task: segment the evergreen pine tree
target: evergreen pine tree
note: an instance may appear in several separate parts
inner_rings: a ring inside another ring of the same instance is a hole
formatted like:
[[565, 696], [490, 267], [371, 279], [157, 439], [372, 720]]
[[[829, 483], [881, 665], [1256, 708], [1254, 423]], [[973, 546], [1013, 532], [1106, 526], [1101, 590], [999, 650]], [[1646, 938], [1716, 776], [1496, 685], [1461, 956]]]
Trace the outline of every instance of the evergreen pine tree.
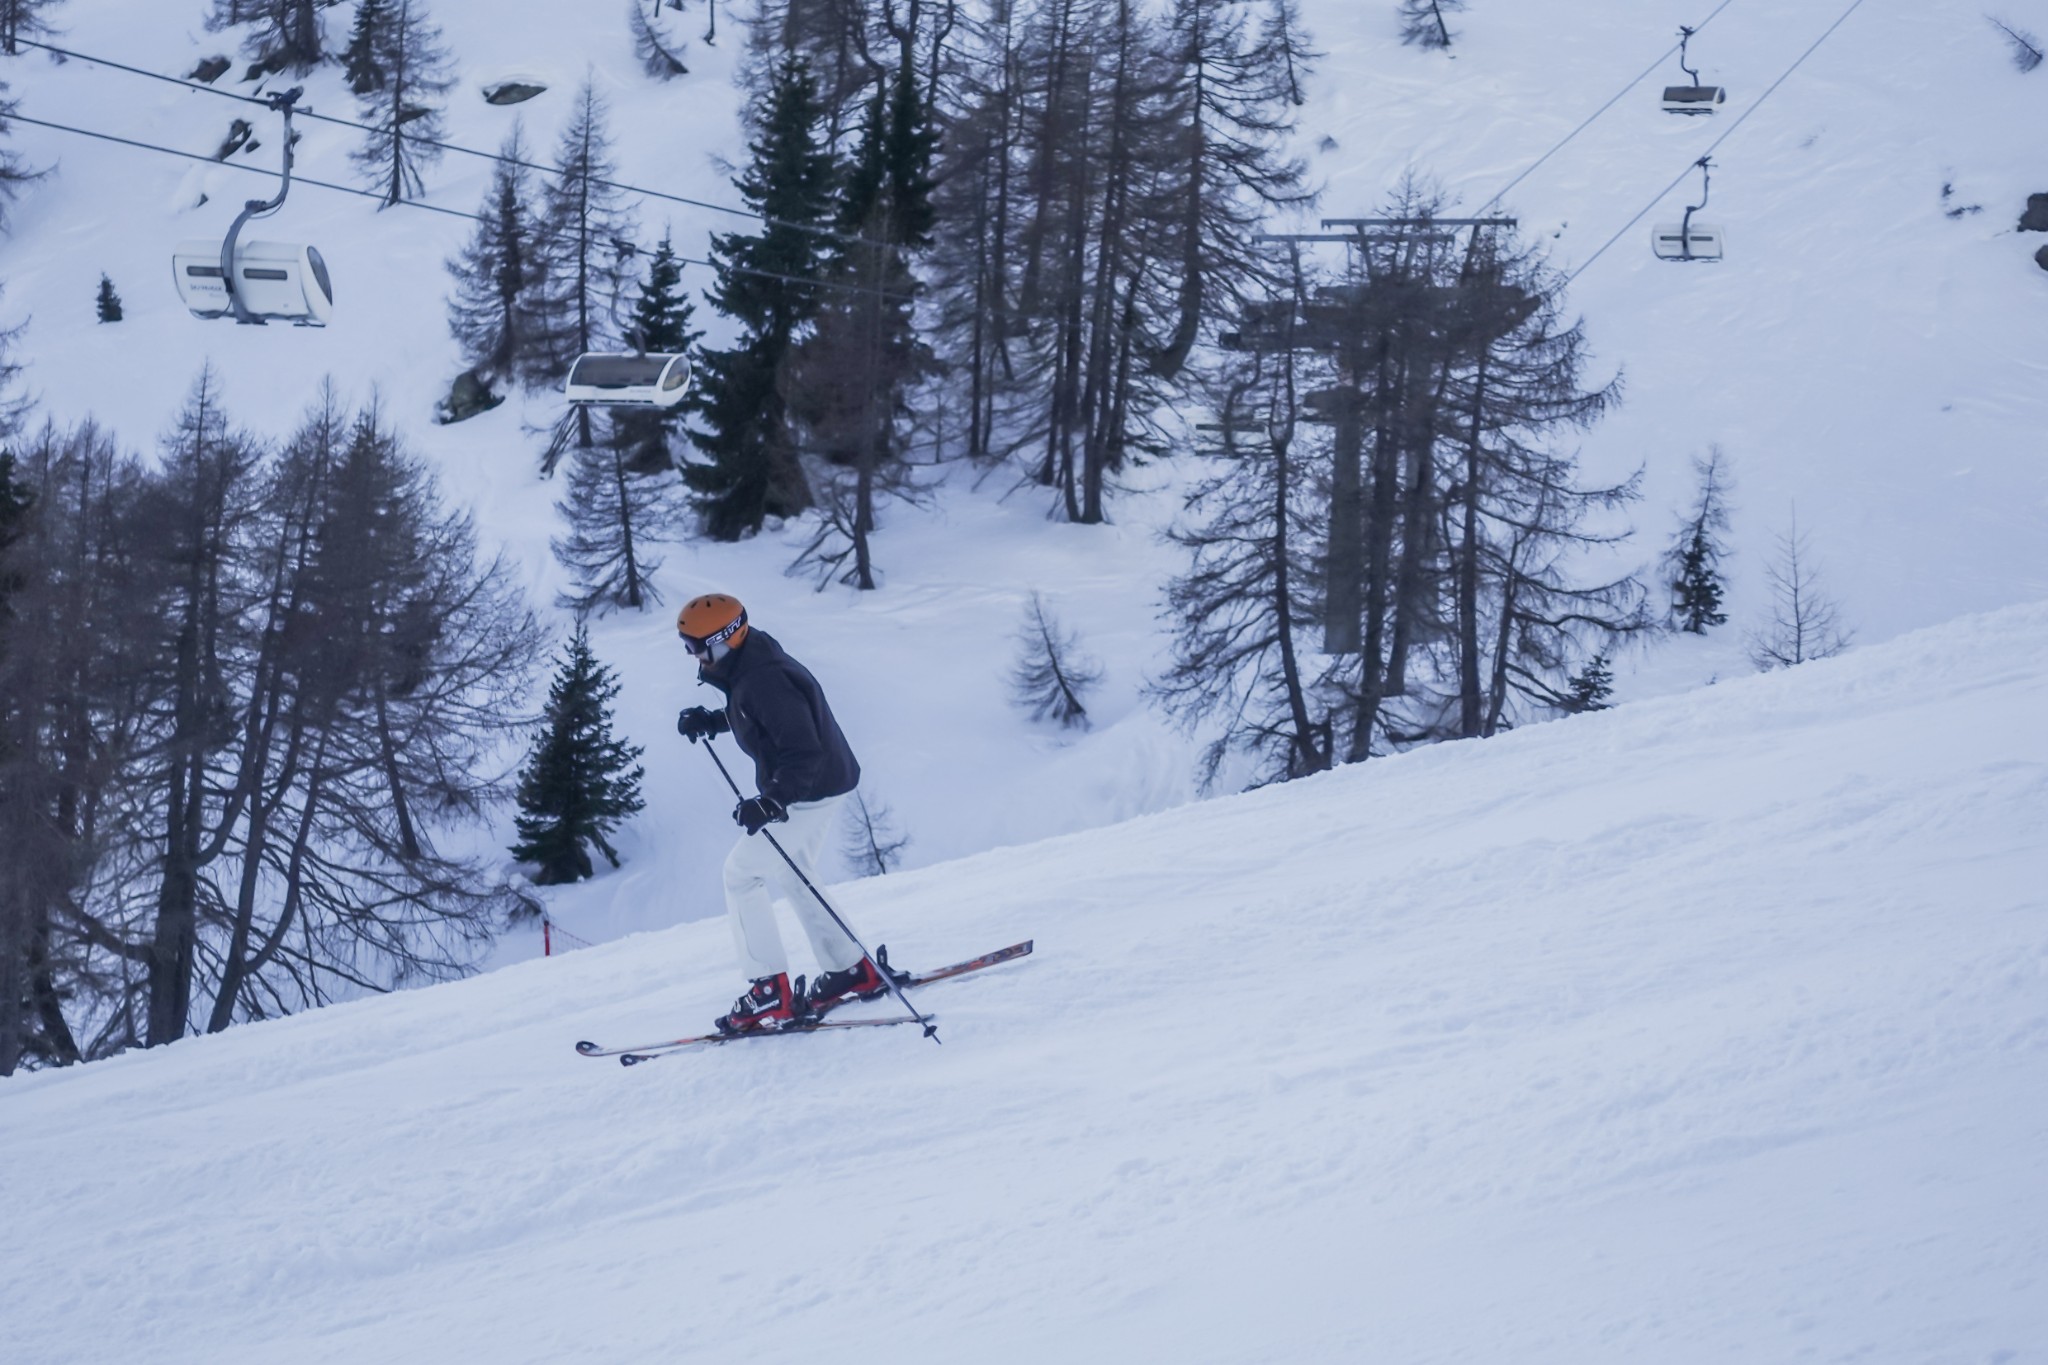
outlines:
[[109, 277], [103, 272], [96, 300], [96, 309], [98, 320], [102, 323], [117, 322], [122, 321], [124, 316], [122, 303]]
[[557, 884], [589, 878], [594, 870], [585, 844], [594, 845], [617, 868], [620, 859], [606, 837], [620, 822], [642, 809], [640, 748], [613, 737], [611, 705], [620, 687], [614, 675], [590, 650], [586, 627], [579, 622], [551, 688], [542, 727], [519, 780], [517, 828], [519, 842], [509, 850], [517, 860], [539, 864], [538, 884]]
[[527, 292], [532, 283], [532, 225], [527, 205], [528, 180], [521, 126], [516, 121], [496, 163], [492, 185], [478, 216], [480, 220], [461, 254], [445, 263], [456, 284], [449, 301], [449, 326], [467, 362], [486, 382], [516, 378]]
[[436, 101], [452, 86], [446, 51], [440, 45], [440, 30], [427, 19], [424, 0], [393, 0], [382, 9], [375, 28], [365, 31], [366, 50], [382, 68], [383, 80], [359, 97], [358, 118], [371, 127], [351, 159], [364, 171], [389, 207], [423, 192], [422, 170], [440, 158], [441, 150], [436, 144], [444, 135], [442, 112]]
[[1613, 679], [1608, 652], [1602, 651], [1593, 656], [1581, 670], [1570, 678], [1562, 708], [1568, 712], [1579, 713], [1608, 709], [1613, 688]]
[[690, 329], [695, 307], [681, 288], [682, 267], [673, 250], [671, 234], [665, 231], [650, 260], [648, 275], [632, 310], [627, 341], [642, 353], [687, 353], [703, 333]]
[[[628, 323], [627, 342], [640, 353], [689, 354], [704, 334], [692, 327], [694, 305], [681, 286], [682, 268], [673, 250], [670, 234], [666, 232], [655, 250]], [[680, 416], [695, 409], [694, 397], [688, 397], [675, 409], [663, 411], [619, 410], [613, 414], [614, 433], [626, 450], [629, 468], [636, 474], [662, 473], [675, 467], [668, 442]]]
[[1684, 631], [1702, 635], [1709, 627], [1725, 624], [1727, 618], [1722, 609], [1724, 585], [1719, 566], [1728, 549], [1720, 535], [1728, 530], [1727, 494], [1729, 486], [1725, 458], [1717, 446], [1703, 459], [1695, 458], [1694, 465], [1700, 483], [1697, 500], [1666, 560], [1673, 597], [1672, 613], [1676, 625]]
[[382, 51], [383, 39], [395, 19], [394, 0], [360, 0], [353, 24], [349, 41], [342, 55], [345, 76], [351, 92], [360, 96], [382, 89], [388, 77]]
[[692, 439], [709, 460], [684, 470], [708, 535], [730, 541], [760, 528], [767, 517], [787, 517], [807, 509], [812, 501], [789, 427], [782, 381], [798, 331], [816, 314], [826, 238], [818, 232], [832, 217], [833, 161], [819, 139], [823, 112], [815, 83], [803, 58], [791, 55], [776, 66], [756, 120], [760, 132], [750, 145], [752, 163], [734, 182], [745, 203], [765, 219], [757, 234], [726, 234], [712, 239], [717, 278], [708, 296], [721, 312], [738, 320], [746, 331], [734, 349], [705, 351], [700, 373], [702, 427]]
[[661, 560], [649, 556], [649, 543], [666, 535], [672, 517], [669, 500], [670, 483], [666, 474], [638, 475], [630, 472], [627, 440], [615, 426], [605, 441], [574, 449], [566, 489], [556, 508], [568, 521], [569, 533], [550, 542], [559, 561], [571, 571], [577, 588], [561, 595], [560, 602], [580, 614], [593, 611], [603, 614], [621, 606], [637, 610], [660, 599], [650, 580]]

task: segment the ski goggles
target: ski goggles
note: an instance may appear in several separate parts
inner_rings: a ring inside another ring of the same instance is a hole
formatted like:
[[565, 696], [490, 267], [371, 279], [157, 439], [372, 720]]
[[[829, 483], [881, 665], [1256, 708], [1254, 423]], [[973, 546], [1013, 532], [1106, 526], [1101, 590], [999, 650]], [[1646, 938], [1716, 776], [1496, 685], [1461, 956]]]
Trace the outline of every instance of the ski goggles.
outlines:
[[714, 646], [724, 643], [747, 625], [747, 617], [743, 608], [733, 621], [707, 637], [699, 638], [685, 633], [679, 629], [678, 634], [687, 651], [692, 655], [701, 658], [709, 658]]

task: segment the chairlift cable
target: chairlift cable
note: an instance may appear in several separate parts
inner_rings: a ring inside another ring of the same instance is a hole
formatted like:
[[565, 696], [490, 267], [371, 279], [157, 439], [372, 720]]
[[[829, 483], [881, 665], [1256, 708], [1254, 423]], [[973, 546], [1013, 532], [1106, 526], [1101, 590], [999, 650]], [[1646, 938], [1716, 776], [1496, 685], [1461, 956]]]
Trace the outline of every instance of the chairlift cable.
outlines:
[[[213, 156], [149, 143], [116, 135], [40, 119], [16, 111], [7, 115], [7, 120], [58, 130], [130, 147], [276, 178], [276, 172], [265, 167], [237, 162], [216, 160]], [[293, 183], [318, 187], [382, 201], [385, 196], [380, 192], [315, 179], [293, 172]], [[406, 206], [479, 222], [484, 221], [480, 215], [417, 200], [400, 201]]]
[[[1656, 60], [1569, 133], [1481, 205], [1474, 213], [1481, 214], [1500, 201], [1514, 188], [1572, 141], [1664, 64], [1683, 44], [1675, 43], [1659, 55]], [[1697, 35], [1735, 0], [1723, 0], [1720, 4], [1700, 22], [1686, 31], [1688, 36]]]
[[[884, 245], [836, 229], [778, 219], [744, 209], [593, 176], [591, 182], [618, 191], [755, 220], [767, 224], [865, 245]], [[36, 48], [63, 57], [107, 67], [233, 101], [268, 107], [262, 98], [249, 96], [26, 38], [15, 39], [20, 46]], [[486, 160], [510, 164], [551, 176], [561, 176], [565, 173], [555, 166], [521, 160], [407, 132], [399, 129], [397, 136], [415, 143]], [[391, 130], [302, 109], [296, 116], [380, 135]]]
[[[210, 156], [29, 116], [18, 111], [7, 114], [5, 120], [43, 127], [180, 158], [271, 177], [276, 173], [263, 167], [238, 162], [218, 160]], [[678, 263], [722, 269], [749, 276], [846, 292], [875, 295], [889, 300], [908, 301], [909, 295], [827, 280], [792, 276], [752, 268], [678, 255]], [[307, 177], [294, 172], [294, 183], [387, 202], [382, 192]], [[398, 200], [399, 205], [476, 222], [486, 221], [482, 215], [415, 199]], [[636, 253], [645, 250], [636, 244], [624, 243]]]
[[1708, 159], [1781, 86], [1864, 4], [1866, 0], [1853, 0], [1829, 27], [1706, 148], [1705, 152], [1691, 160], [1676, 176], [1589, 257], [1565, 277], [1564, 285], [1571, 284], [1645, 217], [1704, 161]]

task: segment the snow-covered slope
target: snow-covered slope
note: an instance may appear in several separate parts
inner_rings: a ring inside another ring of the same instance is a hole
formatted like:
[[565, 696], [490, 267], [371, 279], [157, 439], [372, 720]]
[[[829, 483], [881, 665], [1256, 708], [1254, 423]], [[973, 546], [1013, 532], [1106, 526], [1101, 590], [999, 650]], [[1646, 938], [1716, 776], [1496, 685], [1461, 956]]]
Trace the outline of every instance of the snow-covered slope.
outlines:
[[1698, 1360], [2048, 1361], [2048, 608], [1971, 618], [1830, 662], [1365, 767], [845, 889], [848, 912], [915, 964], [1036, 936], [1031, 961], [927, 992], [946, 1045], [901, 1029], [745, 1043], [626, 1070], [573, 1055], [575, 1040], [670, 1037], [713, 1014], [730, 987], [724, 927], [697, 923], [449, 986], [330, 1009], [0, 1086], [0, 1194], [10, 1248], [0, 1339], [8, 1360], [666, 1362], [791, 1353], [860, 1361], [1356, 1360], [1681, 1365]]
[[[1090, 530], [1049, 523], [1041, 498], [1010, 493], [1011, 476], [951, 481], [929, 511], [890, 510], [880, 558], [887, 588], [866, 596], [783, 575], [804, 538], [799, 527], [734, 547], [694, 543], [664, 549], [666, 608], [598, 623], [597, 648], [622, 673], [621, 730], [650, 749], [647, 810], [621, 837], [626, 870], [553, 896], [559, 922], [589, 940], [721, 912], [717, 867], [732, 834], [726, 788], [673, 734], [676, 710], [706, 700], [672, 632], [672, 608], [697, 591], [729, 590], [825, 678], [867, 772], [866, 790], [894, 811], [911, 866], [1159, 810], [1193, 795], [1191, 747], [1140, 701], [1157, 656], [1156, 599], [1175, 557], [1154, 535], [1173, 507], [1170, 470], [1141, 472], [1123, 524]], [[168, 423], [204, 361], [219, 366], [234, 417], [261, 433], [287, 433], [326, 375], [358, 401], [375, 390], [456, 505], [473, 510], [486, 548], [503, 547], [554, 629], [567, 632], [567, 616], [550, 605], [564, 579], [550, 552], [559, 486], [539, 478], [533, 425], [551, 421], [560, 399], [546, 393], [447, 428], [429, 419], [461, 361], [445, 327], [446, 259], [472, 227], [458, 219], [302, 187], [263, 232], [318, 242], [336, 277], [337, 318], [324, 332], [197, 323], [181, 308], [169, 279], [169, 243], [224, 229], [245, 197], [272, 192], [274, 180], [19, 125], [15, 142], [52, 177], [23, 195], [0, 247], [0, 317], [30, 320], [22, 345], [29, 387], [60, 420], [94, 412], [132, 445], [146, 447]], [[620, 179], [719, 204], [737, 199], [716, 158], [741, 155], [732, 70], [741, 34], [727, 13], [718, 46], [690, 43], [691, 76], [666, 85], [645, 78], [632, 57], [623, 9], [591, 10], [588, 26], [563, 28], [560, 0], [440, 0], [431, 7], [462, 78], [449, 97], [448, 141], [493, 151], [520, 118], [534, 159], [545, 160], [586, 71], [610, 104]], [[248, 107], [75, 60], [58, 66], [32, 53], [0, 67], [25, 115], [209, 153]], [[1007, 703], [1005, 677], [1026, 600], [1034, 589], [1109, 669], [1086, 743], [1030, 724]], [[203, 0], [137, 7], [119, 0], [71, 0], [58, 45], [182, 77], [207, 55], [234, 51], [235, 35], [205, 32]], [[644, 243], [671, 227], [683, 254], [703, 256], [708, 233], [747, 221], [652, 199], [637, 209]], [[353, 131], [302, 122], [299, 173], [352, 185]], [[490, 163], [452, 155], [428, 175], [433, 202], [473, 212], [489, 184]], [[549, 93], [512, 109], [484, 104], [479, 85], [510, 71], [549, 81]], [[307, 78], [307, 101], [321, 113], [356, 116], [337, 69]], [[98, 326], [88, 304], [104, 270], [128, 304], [123, 324]], [[540, 953], [538, 930], [508, 935], [501, 959]], [[262, 147], [240, 160], [274, 170], [276, 137]], [[346, 34], [346, 7], [327, 18], [335, 42]], [[714, 340], [725, 325], [700, 306]]]
[[[1653, 258], [1649, 232], [1699, 199], [1695, 173], [1579, 276], [1571, 291], [1599, 355], [1627, 376], [1623, 408], [1586, 439], [1588, 467], [1614, 477], [1644, 466], [1648, 507], [1638, 520], [1654, 542], [1687, 492], [1690, 457], [1719, 442], [1738, 476], [1737, 620], [1762, 607], [1761, 564], [1795, 504], [1833, 587], [1868, 640], [1990, 606], [2048, 596], [2048, 439], [2048, 276], [2029, 259], [2048, 237], [2014, 230], [2029, 194], [2048, 192], [2048, 78], [2020, 75], [1978, 4], [1865, 2], [1772, 93], [1769, 88], [1847, 11], [1851, 0], [1607, 3], [1543, 0], [1470, 4], [1453, 59], [1389, 46], [1393, 4], [1333, 2], [1309, 10], [1329, 54], [1303, 131], [1333, 141], [1310, 158], [1328, 187], [1321, 208], [1331, 216], [1363, 216], [1408, 169], [1431, 176], [1475, 210], [1603, 105], [1675, 41], [1678, 26], [1712, 17], [1690, 47], [1704, 80], [1728, 88], [1728, 103], [1712, 118], [1677, 117], [1659, 110], [1660, 87], [1684, 80], [1672, 59], [1513, 190], [1501, 206], [1575, 271], [1739, 119], [1745, 122], [1718, 147], [1707, 221], [1725, 229], [1728, 258], [1719, 265], [1676, 265]], [[2048, 4], [2023, 0], [1999, 8], [2011, 24], [2048, 28]]]
[[[1973, 6], [1868, 2], [1720, 149], [1712, 218], [1727, 230], [1731, 258], [1720, 267], [1671, 267], [1648, 258], [1648, 223], [1675, 215], [1685, 184], [1573, 286], [1601, 361], [1626, 368], [1627, 404], [1585, 442], [1588, 468], [1602, 477], [1646, 466], [1642, 558], [1654, 556], [1689, 482], [1689, 457], [1720, 441], [1739, 478], [1731, 629], [1620, 664], [1637, 694], [1743, 673], [1740, 627], [1763, 611], [1762, 560], [1794, 502], [1847, 619], [1865, 641], [2047, 593], [2048, 464], [2041, 460], [2048, 328], [2031, 238], [2011, 231], [2026, 192], [2048, 189], [2041, 125], [2048, 75], [2019, 76]], [[662, 579], [672, 603], [703, 587], [734, 591], [827, 680], [871, 779], [912, 837], [913, 866], [1159, 810], [1193, 796], [1191, 742], [1165, 726], [1140, 695], [1162, 656], [1157, 594], [1176, 557], [1155, 540], [1185, 469], [1151, 469], [1108, 530], [1048, 526], [1035, 495], [953, 479], [928, 513], [894, 508], [878, 550], [888, 585], [866, 597], [782, 577], [798, 535], [672, 550]], [[27, 319], [28, 382], [60, 419], [92, 412], [138, 446], [164, 427], [204, 359], [220, 366], [235, 415], [265, 433], [286, 431], [325, 374], [358, 397], [374, 389], [545, 605], [560, 581], [548, 550], [557, 488], [538, 479], [526, 423], [547, 418], [546, 395], [443, 429], [428, 416], [460, 362], [444, 330], [442, 262], [469, 229], [461, 220], [302, 188], [274, 226], [320, 243], [340, 291], [335, 325], [322, 333], [195, 323], [179, 308], [167, 274], [170, 243], [223, 229], [235, 204], [270, 181], [19, 124], [13, 144], [55, 174], [22, 195], [0, 249], [0, 319]], [[1452, 58], [1399, 46], [1391, 0], [1303, 0], [1304, 15], [1327, 55], [1313, 81], [1302, 139], [1332, 217], [1369, 213], [1407, 169], [1435, 176], [1473, 208], [1594, 111], [1709, 7], [1685, 0], [1588, 7], [1580, 0], [1471, 5]], [[714, 202], [734, 198], [717, 157], [738, 157], [732, 12], [716, 48], [692, 40], [688, 79], [657, 85], [637, 70], [618, 9], [545, 0], [433, 0], [461, 79], [448, 104], [451, 141], [493, 150], [518, 116], [544, 156], [586, 71], [611, 101], [622, 178]], [[1575, 267], [1750, 105], [1847, 5], [1732, 0], [1705, 29], [1694, 52], [1732, 101], [1714, 120], [1676, 120], [1655, 109], [1655, 74], [1515, 190], [1505, 205]], [[715, 912], [727, 801], [708, 768], [674, 743], [671, 716], [695, 697], [661, 611], [602, 624], [597, 646], [623, 673], [622, 728], [650, 748], [649, 806], [623, 839], [627, 870], [555, 896], [562, 923], [595, 939]], [[99, 66], [30, 53], [0, 66], [24, 114], [209, 153], [243, 108]], [[1033, 588], [1110, 664], [1095, 732], [1075, 739], [1035, 730], [1003, 702], [1007, 641]], [[204, 0], [69, 0], [60, 10], [64, 45], [174, 75], [234, 43], [201, 27]], [[681, 250], [702, 256], [706, 232], [738, 221], [652, 200], [638, 210], [644, 239], [672, 224]], [[481, 199], [488, 163], [453, 156], [428, 174], [433, 202], [468, 211]], [[351, 183], [349, 131], [307, 123], [300, 170]], [[511, 110], [483, 104], [480, 83], [516, 70], [550, 82], [549, 94]], [[126, 297], [128, 321], [98, 327], [87, 304], [104, 269]], [[337, 70], [307, 82], [315, 109], [352, 114]], [[2010, 0], [2007, 18], [2048, 30], [2043, 0]], [[1943, 182], [1982, 213], [1944, 218]], [[273, 166], [275, 133], [246, 161]], [[537, 940], [514, 935], [505, 956], [538, 951]], [[327, 11], [338, 41], [349, 10]]]

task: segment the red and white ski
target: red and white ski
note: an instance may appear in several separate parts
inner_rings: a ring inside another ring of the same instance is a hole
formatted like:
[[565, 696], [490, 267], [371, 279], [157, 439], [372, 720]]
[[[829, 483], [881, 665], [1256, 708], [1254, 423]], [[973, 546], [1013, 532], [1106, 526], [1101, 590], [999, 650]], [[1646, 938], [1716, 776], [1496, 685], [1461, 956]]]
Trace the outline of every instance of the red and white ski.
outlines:
[[[584, 1040], [575, 1044], [576, 1052], [585, 1057], [619, 1057], [622, 1064], [630, 1066], [676, 1050], [793, 1033], [807, 1033], [833, 1029], [879, 1027], [919, 1021], [909, 1016], [878, 1019], [830, 1020], [822, 1016], [859, 999], [849, 995], [802, 1022], [730, 1034], [714, 1033], [622, 1048], [608, 1048]], [[892, 972], [899, 986], [907, 990], [961, 976], [1025, 957], [1033, 951], [1034, 941], [1028, 940], [945, 967], [921, 973]], [[884, 970], [889, 970], [885, 948], [878, 948], [877, 955]]]

